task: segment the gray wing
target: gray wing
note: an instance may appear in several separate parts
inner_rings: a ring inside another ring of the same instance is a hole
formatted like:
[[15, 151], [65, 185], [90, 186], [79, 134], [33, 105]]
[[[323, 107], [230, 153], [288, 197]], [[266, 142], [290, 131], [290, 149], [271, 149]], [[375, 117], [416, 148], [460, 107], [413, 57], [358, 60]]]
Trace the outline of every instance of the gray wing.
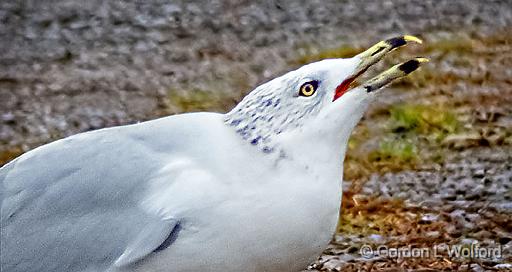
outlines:
[[[139, 260], [159, 247], [169, 236], [178, 222], [171, 220], [164, 220], [141, 210], [138, 204], [148, 180], [166, 161], [163, 157], [168, 158], [174, 147], [161, 139], [147, 139], [150, 129], [139, 129], [130, 126], [107, 129], [76, 135], [41, 147], [27, 153], [0, 169], [1, 225], [1, 271], [103, 271], [118, 260], [117, 265], [125, 265]], [[143, 144], [152, 141], [152, 145]]]

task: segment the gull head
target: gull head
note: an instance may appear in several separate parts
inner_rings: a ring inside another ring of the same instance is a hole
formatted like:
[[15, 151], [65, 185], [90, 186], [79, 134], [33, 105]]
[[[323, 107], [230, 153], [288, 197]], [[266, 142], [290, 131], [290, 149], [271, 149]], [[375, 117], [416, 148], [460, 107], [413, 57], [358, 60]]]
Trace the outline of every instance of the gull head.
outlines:
[[[265, 153], [277, 153], [281, 156], [302, 156], [306, 154], [319, 154], [316, 159], [332, 160], [326, 153], [338, 154], [343, 159], [345, 147], [351, 132], [369, 105], [375, 98], [378, 91], [393, 81], [410, 73], [418, 68], [422, 63], [428, 61], [424, 58], [415, 58], [392, 67], [366, 82], [354, 87], [352, 83], [373, 65], [390, 52], [409, 43], [421, 43], [420, 39], [407, 35], [379, 42], [365, 51], [351, 58], [345, 59], [328, 59], [305, 65], [259, 86], [251, 92], [231, 111], [225, 115], [225, 123], [233, 127], [241, 137]], [[332, 148], [337, 149], [343, 152], [333, 152]]]

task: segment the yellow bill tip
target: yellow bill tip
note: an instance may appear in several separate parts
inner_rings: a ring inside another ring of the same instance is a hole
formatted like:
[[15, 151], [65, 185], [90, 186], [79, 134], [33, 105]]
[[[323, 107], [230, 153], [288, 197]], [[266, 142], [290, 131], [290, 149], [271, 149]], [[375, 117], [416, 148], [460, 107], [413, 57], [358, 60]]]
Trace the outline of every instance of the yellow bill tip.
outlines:
[[417, 57], [415, 58], [418, 62], [422, 63], [426, 63], [430, 61], [428, 58], [421, 57]]
[[414, 42], [420, 44], [424, 43], [423, 42], [421, 39], [415, 36], [409, 35], [404, 35], [403, 38], [405, 41], [410, 42]]

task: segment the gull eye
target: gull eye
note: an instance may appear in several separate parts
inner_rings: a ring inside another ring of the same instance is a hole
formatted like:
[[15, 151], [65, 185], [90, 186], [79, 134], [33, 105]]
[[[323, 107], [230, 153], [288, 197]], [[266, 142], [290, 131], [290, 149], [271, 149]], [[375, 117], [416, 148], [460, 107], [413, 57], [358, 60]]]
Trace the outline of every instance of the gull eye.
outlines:
[[302, 85], [301, 85], [299, 93], [300, 96], [309, 97], [313, 95], [315, 93], [318, 86], [318, 81], [309, 81], [311, 82], [307, 82]]

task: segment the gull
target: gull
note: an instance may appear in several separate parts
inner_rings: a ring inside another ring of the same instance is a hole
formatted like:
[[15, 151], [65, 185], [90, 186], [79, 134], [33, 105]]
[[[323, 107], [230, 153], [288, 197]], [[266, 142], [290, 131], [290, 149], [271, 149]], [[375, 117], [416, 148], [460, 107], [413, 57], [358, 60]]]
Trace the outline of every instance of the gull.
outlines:
[[343, 163], [349, 136], [367, 108], [383, 87], [417, 69], [427, 59], [414, 58], [394, 66], [358, 86], [352, 84], [359, 76], [393, 50], [409, 43], [422, 43], [417, 37], [405, 35], [380, 42], [354, 57], [345, 59], [328, 59], [309, 64], [262, 84], [247, 95], [236, 107], [226, 114], [201, 112], [176, 115], [131, 125], [107, 128], [75, 135], [41, 146], [18, 157], [0, 169], [1, 231], [1, 272], [50, 271], [83, 272], [102, 271], [195, 271], [301, 271], [324, 250], [335, 231], [341, 204]]

